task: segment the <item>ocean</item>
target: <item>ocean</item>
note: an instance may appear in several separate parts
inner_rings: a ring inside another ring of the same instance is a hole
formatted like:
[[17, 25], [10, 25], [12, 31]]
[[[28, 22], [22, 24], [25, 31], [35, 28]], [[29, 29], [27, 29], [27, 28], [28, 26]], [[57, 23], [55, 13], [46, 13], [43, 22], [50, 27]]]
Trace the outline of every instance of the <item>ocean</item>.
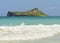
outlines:
[[14, 17], [10, 17], [4, 16], [6, 17], [2, 16], [4, 17], [0, 17], [0, 25], [19, 25], [24, 22], [24, 24], [31, 25], [43, 24], [50, 25], [56, 24], [60, 24], [60, 16], [54, 16], [56, 17], [53, 16], [49, 17], [51, 16], [45, 17], [40, 17], [36, 16], [38, 17], [32, 16], [20, 16]]
[[45, 17], [33, 16], [13, 16], [9, 17], [5, 16], [1, 16], [0, 19], [0, 43], [60, 43], [60, 16], [49, 16]]

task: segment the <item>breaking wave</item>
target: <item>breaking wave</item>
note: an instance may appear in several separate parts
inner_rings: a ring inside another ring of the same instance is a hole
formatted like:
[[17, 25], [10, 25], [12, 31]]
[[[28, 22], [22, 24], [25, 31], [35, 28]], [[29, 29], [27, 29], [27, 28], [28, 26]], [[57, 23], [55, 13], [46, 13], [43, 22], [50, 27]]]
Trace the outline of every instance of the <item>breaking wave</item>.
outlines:
[[35, 25], [24, 25], [24, 23], [20, 24], [22, 25], [14, 26], [0, 26], [0, 40], [27, 40], [40, 39], [48, 37], [54, 36], [60, 33], [60, 25], [56, 24], [52, 25], [45, 25], [41, 24]]

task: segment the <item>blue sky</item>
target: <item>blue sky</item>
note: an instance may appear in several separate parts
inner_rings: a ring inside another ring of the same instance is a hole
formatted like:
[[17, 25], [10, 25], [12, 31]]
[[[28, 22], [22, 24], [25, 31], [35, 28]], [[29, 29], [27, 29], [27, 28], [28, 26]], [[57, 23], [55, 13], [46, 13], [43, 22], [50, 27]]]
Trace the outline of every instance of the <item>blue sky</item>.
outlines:
[[34, 8], [38, 8], [42, 11], [50, 16], [60, 16], [60, 0], [0, 0], [0, 16], [6, 16], [8, 11], [25, 11], [30, 10]]

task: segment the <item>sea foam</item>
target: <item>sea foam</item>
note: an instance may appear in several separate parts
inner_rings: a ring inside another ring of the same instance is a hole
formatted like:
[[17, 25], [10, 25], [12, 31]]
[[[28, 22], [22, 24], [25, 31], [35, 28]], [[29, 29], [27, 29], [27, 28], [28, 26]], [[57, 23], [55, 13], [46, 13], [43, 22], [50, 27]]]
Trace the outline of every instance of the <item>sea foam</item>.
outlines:
[[0, 40], [27, 40], [40, 39], [48, 37], [54, 36], [60, 33], [60, 25], [56, 24], [52, 25], [45, 25], [41, 24], [35, 25], [24, 25], [24, 23], [20, 24], [22, 25], [14, 26], [0, 26]]

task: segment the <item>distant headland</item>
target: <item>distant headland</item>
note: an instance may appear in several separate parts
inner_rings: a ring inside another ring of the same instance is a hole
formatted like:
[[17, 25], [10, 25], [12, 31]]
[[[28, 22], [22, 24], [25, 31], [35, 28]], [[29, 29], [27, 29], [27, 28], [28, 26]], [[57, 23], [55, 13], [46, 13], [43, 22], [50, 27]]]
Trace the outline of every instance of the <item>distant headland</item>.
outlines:
[[44, 13], [37, 8], [34, 8], [34, 9], [23, 12], [13, 11], [8, 11], [7, 16], [48, 16], [48, 15]]

